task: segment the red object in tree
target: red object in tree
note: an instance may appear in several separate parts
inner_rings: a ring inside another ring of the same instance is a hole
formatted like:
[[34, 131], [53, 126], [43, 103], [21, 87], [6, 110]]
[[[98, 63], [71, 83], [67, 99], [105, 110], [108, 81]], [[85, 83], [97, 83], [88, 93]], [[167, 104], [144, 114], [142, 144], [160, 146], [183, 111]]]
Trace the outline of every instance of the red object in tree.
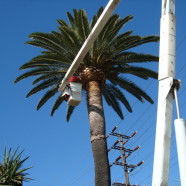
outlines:
[[72, 82], [80, 82], [80, 79], [78, 77], [74, 76], [72, 76], [69, 81]]

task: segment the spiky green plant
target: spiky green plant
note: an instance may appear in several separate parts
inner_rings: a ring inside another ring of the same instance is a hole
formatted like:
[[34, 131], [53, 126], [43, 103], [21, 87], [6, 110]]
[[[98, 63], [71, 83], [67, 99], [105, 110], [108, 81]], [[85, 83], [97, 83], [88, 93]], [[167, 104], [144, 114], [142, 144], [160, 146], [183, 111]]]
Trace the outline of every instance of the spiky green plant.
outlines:
[[0, 164], [0, 184], [7, 185], [22, 186], [22, 182], [31, 180], [31, 178], [27, 177], [28, 173], [24, 172], [33, 167], [23, 168], [22, 169], [23, 163], [30, 157], [27, 157], [23, 159], [21, 159], [22, 154], [24, 151], [24, 150], [19, 153], [18, 152], [18, 148], [13, 152], [11, 148], [8, 151], [5, 146], [4, 153], [3, 163], [2, 161]]
[[[135, 64], [152, 63], [150, 62], [158, 61], [158, 57], [150, 54], [134, 52], [133, 48], [138, 47], [146, 43], [159, 42], [159, 36], [143, 36], [133, 35], [131, 30], [123, 33], [121, 29], [134, 17], [130, 15], [122, 18], [117, 14], [113, 14], [109, 19], [96, 40], [75, 73], [80, 79], [87, 97], [87, 108], [89, 117], [92, 148], [95, 166], [95, 186], [111, 186], [110, 175], [110, 170], [107, 151], [107, 144], [105, 136], [105, 119], [102, 99], [105, 98], [107, 104], [112, 107], [114, 111], [118, 114], [121, 119], [125, 119], [121, 107], [122, 104], [130, 113], [132, 110], [126, 94], [130, 94], [142, 102], [146, 100], [151, 103], [153, 102], [149, 95], [134, 82], [126, 76], [129, 74], [146, 80], [149, 78], [157, 78], [157, 73], [147, 68], [141, 67]], [[26, 43], [42, 49], [41, 54], [33, 58], [28, 62], [21, 66], [19, 70], [27, 70], [15, 80], [15, 83], [29, 77], [35, 77], [33, 83], [34, 87], [29, 92], [26, 97], [29, 97], [39, 92], [46, 91], [37, 106], [37, 111], [49, 100], [56, 95], [56, 99], [51, 110], [51, 116], [64, 102], [62, 93], [58, 92], [58, 88], [67, 71], [77, 54], [86, 39], [103, 11], [102, 6], [90, 22], [84, 10], [73, 10], [73, 14], [67, 12], [68, 22], [62, 20], [58, 20], [58, 31], [52, 31], [49, 33], [35, 32], [30, 35], [30, 40]], [[67, 121], [70, 119], [75, 107], [68, 105], [67, 114]]]

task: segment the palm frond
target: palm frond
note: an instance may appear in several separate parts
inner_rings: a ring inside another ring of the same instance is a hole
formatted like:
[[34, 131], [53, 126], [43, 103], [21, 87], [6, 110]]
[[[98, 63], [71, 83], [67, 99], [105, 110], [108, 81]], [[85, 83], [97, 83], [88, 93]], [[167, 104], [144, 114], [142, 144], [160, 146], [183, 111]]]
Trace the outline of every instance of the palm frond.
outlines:
[[62, 75], [68, 70], [64, 70], [64, 68], [62, 69], [55, 70], [51, 69], [48, 67], [41, 67], [43, 68], [38, 68], [28, 71], [25, 73], [21, 75], [17, 78], [16, 79], [14, 82], [15, 83], [19, 82], [19, 81], [31, 76], [35, 76], [43, 74], [48, 74], [52, 75], [53, 74], [54, 76], [62, 74]]
[[125, 106], [129, 112], [132, 112], [132, 109], [128, 101], [120, 89], [115, 86], [111, 84], [106, 84], [107, 90], [109, 90], [110, 93], [110, 91], [113, 92], [114, 96], [125, 105]]
[[143, 37], [132, 35], [134, 36], [130, 36], [123, 41], [121, 39], [120, 44], [116, 45], [115, 46], [115, 47], [118, 52], [122, 52], [122, 51], [137, 47], [137, 46], [141, 46], [140, 45], [152, 42], [158, 42], [159, 40], [159, 36], [149, 36]]
[[135, 97], [140, 101], [143, 103], [144, 101], [141, 95], [132, 87], [132, 88], [129, 86], [127, 86], [128, 82], [128, 80], [124, 80], [119, 77], [114, 77], [113, 79], [113, 76], [110, 80], [110, 82], [114, 84], [115, 85], [117, 85], [125, 90], [131, 94]]
[[[108, 39], [110, 40], [108, 40], [109, 42], [113, 40], [117, 35], [121, 29], [121, 28], [125, 26], [125, 24], [129, 22], [129, 21], [133, 19], [133, 16], [131, 15], [126, 16], [125, 18], [118, 20], [112, 29], [112, 33], [111, 31]], [[125, 33], [127, 34], [130, 32]]]
[[78, 15], [76, 24], [77, 28], [78, 34], [80, 41], [81, 39], [83, 43], [84, 42], [88, 36], [90, 32], [89, 23], [88, 24], [88, 19], [84, 10], [79, 10], [77, 15], [77, 17]]
[[94, 27], [97, 21], [101, 15], [104, 10], [103, 6], [102, 8], [101, 6], [98, 10], [96, 15], [94, 15], [90, 25], [91, 29], [92, 28]]
[[72, 114], [75, 108], [74, 106], [68, 105], [66, 117], [67, 123], [69, 121]]
[[63, 102], [64, 100], [62, 96], [62, 94], [60, 94], [56, 100], [52, 108], [51, 115], [52, 117], [54, 113], [59, 107]]
[[157, 62], [159, 61], [159, 57], [157, 56], [152, 55], [148, 54], [139, 53], [133, 52], [121, 52], [123, 53], [116, 54], [114, 58], [115, 60], [120, 61], [126, 63], [135, 63], [148, 62], [152, 61]]
[[60, 19], [61, 20], [57, 20], [57, 21], [61, 27], [68, 27], [68, 25], [65, 21]]
[[55, 86], [53, 87], [45, 93], [39, 102], [37, 106], [37, 110], [39, 110], [48, 100], [58, 92], [58, 87]]
[[31, 41], [27, 41], [26, 44], [29, 44], [34, 46], [39, 47], [50, 50], [54, 52], [59, 54], [64, 51], [64, 49], [61, 44], [61, 40], [57, 38], [54, 34], [48, 33], [44, 33], [36, 32], [31, 34], [30, 33], [29, 38], [33, 39]]
[[[64, 59], [64, 56], [63, 58], [58, 55], [44, 54], [45, 55], [40, 55], [32, 59], [27, 63], [26, 63], [19, 68], [20, 70], [25, 69], [38, 67], [42, 67], [42, 65], [54, 66], [65, 67], [65, 68], [69, 68], [69, 67], [71, 63], [72, 62], [67, 60], [69, 59]], [[60, 59], [61, 58], [63, 59]]]
[[112, 69], [113, 72], [121, 74], [129, 74], [137, 76], [144, 79], [152, 78], [157, 79], [158, 77], [158, 73], [155, 72], [149, 69], [141, 67], [131, 66], [127, 65], [129, 66], [124, 67], [120, 66], [113, 68]]
[[127, 78], [120, 77], [116, 77], [118, 78], [114, 78], [110, 81], [112, 82], [112, 81], [118, 85], [122, 88], [129, 92], [130, 93], [134, 96], [139, 100], [142, 102], [143, 102], [143, 101], [142, 97], [148, 101], [148, 102], [153, 103], [153, 100], [140, 88], [134, 83], [132, 81], [125, 79]]
[[73, 28], [67, 27], [59, 27], [59, 29], [63, 37], [62, 40], [63, 38], [63, 43], [64, 43], [68, 51], [71, 51], [72, 54], [74, 54], [74, 58], [79, 49], [81, 45], [82, 45], [78, 39], [78, 37], [76, 33], [77, 32], [73, 32], [75, 31], [71, 29]]
[[118, 101], [117, 100], [113, 92], [108, 89], [108, 86], [104, 86], [106, 87], [102, 88], [102, 93], [108, 105], [110, 105], [118, 115], [121, 119], [124, 119], [124, 117]]
[[29, 92], [26, 96], [27, 98], [32, 95], [51, 86], [58, 86], [61, 81], [61, 80], [55, 77], [53, 78], [52, 78], [42, 82], [29, 91]]
[[133, 18], [131, 15], [124, 17], [126, 18], [120, 19], [119, 20], [119, 15], [115, 14], [116, 15], [111, 16], [106, 25], [101, 32], [98, 38], [99, 39], [101, 40], [99, 41], [105, 41], [109, 42], [113, 40], [117, 35], [121, 28], [129, 21]]
[[102, 43], [107, 37], [108, 39], [108, 37], [112, 32], [112, 30], [118, 21], [119, 15], [117, 14], [113, 14], [115, 15], [112, 15], [109, 19], [107, 23], [102, 30], [99, 35], [97, 40], [100, 40]]
[[71, 13], [69, 12], [67, 12], [67, 16], [69, 21], [72, 28], [75, 29], [75, 21]]
[[62, 74], [58, 75], [54, 74], [50, 74], [42, 75], [35, 79], [32, 84], [34, 85], [35, 84], [41, 81], [50, 79], [54, 77], [57, 77], [62, 80], [64, 77], [65, 73], [64, 72], [62, 76]]

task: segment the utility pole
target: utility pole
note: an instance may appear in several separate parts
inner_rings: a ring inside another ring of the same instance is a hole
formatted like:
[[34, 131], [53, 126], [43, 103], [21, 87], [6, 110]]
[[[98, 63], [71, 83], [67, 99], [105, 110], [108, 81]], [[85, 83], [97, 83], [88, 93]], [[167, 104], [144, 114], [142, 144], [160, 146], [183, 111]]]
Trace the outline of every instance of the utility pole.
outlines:
[[[139, 162], [137, 165], [128, 164], [127, 161], [127, 159], [132, 153], [140, 148], [140, 146], [138, 146], [134, 149], [131, 149], [125, 148], [125, 144], [133, 137], [138, 133], [136, 132], [134, 132], [131, 136], [127, 136], [120, 133], [116, 133], [115, 131], [117, 128], [117, 126], [115, 126], [111, 132], [107, 137], [108, 138], [111, 134], [111, 136], [115, 136], [119, 138], [119, 140], [118, 140], [112, 145], [110, 149], [108, 149], [108, 153], [111, 149], [118, 150], [122, 151], [121, 152], [121, 156], [119, 156], [111, 165], [110, 163], [110, 168], [113, 165], [118, 165], [124, 167], [125, 183], [120, 183], [114, 182], [113, 185], [116, 186], [138, 186], [136, 185], [131, 185], [130, 182], [129, 177], [129, 173], [131, 173], [134, 169], [138, 167], [144, 163], [144, 161]], [[122, 161], [119, 161], [120, 160]]]
[[[127, 157], [124, 155], [126, 155], [124, 147], [125, 142], [124, 144], [123, 139], [121, 135], [120, 137], [120, 142], [121, 152], [122, 156], [121, 154], [122, 158], [122, 161], [124, 165], [127, 165], [127, 159], [126, 161]], [[129, 177], [129, 173], [127, 169], [127, 166], [124, 166], [124, 171], [125, 175], [126, 185], [130, 185]]]

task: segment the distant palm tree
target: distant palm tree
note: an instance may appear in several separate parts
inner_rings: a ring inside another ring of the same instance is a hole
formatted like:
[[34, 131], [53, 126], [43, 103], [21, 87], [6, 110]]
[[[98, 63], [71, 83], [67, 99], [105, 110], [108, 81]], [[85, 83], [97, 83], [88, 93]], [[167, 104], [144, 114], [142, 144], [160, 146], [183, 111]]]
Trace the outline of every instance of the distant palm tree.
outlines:
[[23, 164], [29, 157], [24, 158], [26, 159], [21, 159], [22, 153], [25, 151], [20, 151], [22, 152], [18, 153], [18, 147], [13, 153], [11, 148], [7, 151], [6, 146], [4, 152], [4, 157], [3, 162], [0, 163], [0, 185], [5, 185], [22, 186], [22, 181], [28, 181], [32, 179], [27, 177], [28, 173], [26, 173], [24, 172], [31, 168], [33, 167], [23, 168], [22, 169]]
[[[155, 36], [151, 36], [141, 37], [137, 35], [132, 35], [132, 30], [121, 34], [121, 28], [134, 17], [130, 15], [122, 19], [117, 14], [113, 14], [110, 18], [106, 25], [101, 32], [75, 73], [80, 79], [87, 96], [87, 105], [90, 124], [91, 141], [95, 165], [95, 177], [96, 186], [110, 186], [110, 170], [108, 161], [107, 146], [105, 135], [105, 122], [102, 98], [102, 94], [108, 105], [111, 106], [121, 119], [125, 119], [124, 118], [119, 102], [123, 104], [129, 112], [133, 111], [126, 97], [127, 92], [131, 94], [143, 103], [144, 99], [153, 104], [152, 99], [140, 88], [133, 82], [125, 77], [126, 74], [131, 74], [143, 79], [153, 78], [157, 78], [157, 73], [149, 69], [133, 65], [133, 63], [142, 63], [158, 61], [158, 57], [152, 55], [133, 52], [129, 50], [146, 43], [155, 42], [159, 41], [159, 37]], [[37, 111], [52, 97], [57, 94], [57, 97], [51, 111], [51, 116], [55, 112], [64, 101], [61, 93], [58, 92], [58, 87], [79, 50], [103, 11], [103, 8], [101, 7], [90, 23], [84, 10], [73, 10], [73, 14], [67, 12], [69, 23], [67, 23], [63, 20], [58, 20], [59, 26], [57, 31], [51, 31], [51, 33], [41, 33], [37, 32], [30, 35], [31, 40], [26, 43], [44, 49], [41, 54], [35, 57], [20, 67], [21, 70], [26, 69], [31, 69], [17, 78], [15, 81], [16, 82], [31, 76], [37, 76], [33, 83], [37, 85], [25, 96], [28, 97], [40, 91], [47, 90], [37, 105]], [[68, 106], [66, 119], [68, 121], [75, 107]]]

